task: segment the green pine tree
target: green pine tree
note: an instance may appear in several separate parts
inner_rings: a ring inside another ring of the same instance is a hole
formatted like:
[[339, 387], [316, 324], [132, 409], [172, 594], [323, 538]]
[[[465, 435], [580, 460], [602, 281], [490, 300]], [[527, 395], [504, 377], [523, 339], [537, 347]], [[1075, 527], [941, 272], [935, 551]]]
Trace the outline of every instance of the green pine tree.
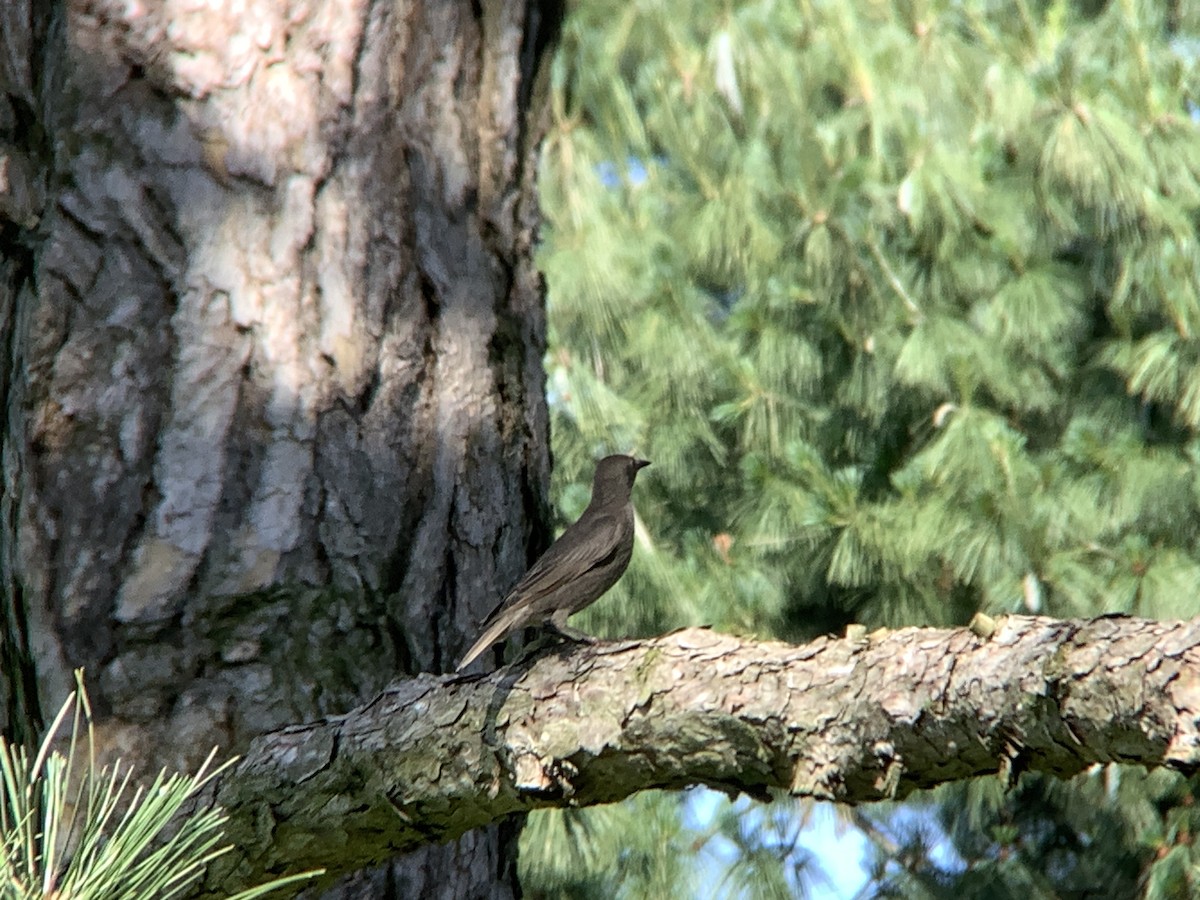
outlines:
[[[873, 625], [965, 623], [976, 610], [1076, 616], [1118, 611], [1156, 617], [1194, 616], [1200, 573], [1200, 256], [1196, 223], [1200, 205], [1200, 15], [1190, 5], [1133, 0], [993, 3], [977, 0], [587, 2], [572, 11], [554, 74], [554, 127], [545, 147], [542, 193], [547, 222], [541, 258], [550, 293], [553, 438], [564, 521], [581, 511], [594, 457], [632, 448], [655, 462], [638, 486], [639, 544], [628, 577], [586, 616], [596, 633], [645, 634], [688, 623], [799, 640], [858, 621]], [[1064, 784], [1031, 778], [1006, 795], [990, 780], [927, 797], [958, 862], [936, 863], [926, 834], [906, 834], [885, 846], [872, 889], [892, 896], [1083, 896], [1098, 883], [1149, 897], [1178, 896], [1197, 882], [1191, 801], [1195, 784], [1109, 769]], [[744, 874], [763, 863], [736, 816], [720, 820]], [[800, 889], [784, 869], [799, 857], [779, 853], [777, 878], [724, 881]], [[676, 833], [653, 844], [674, 854], [688, 830], [684, 809], [672, 806]], [[528, 835], [523, 849], [528, 881], [545, 869]], [[866, 812], [865, 827], [894, 831], [890, 808]]]

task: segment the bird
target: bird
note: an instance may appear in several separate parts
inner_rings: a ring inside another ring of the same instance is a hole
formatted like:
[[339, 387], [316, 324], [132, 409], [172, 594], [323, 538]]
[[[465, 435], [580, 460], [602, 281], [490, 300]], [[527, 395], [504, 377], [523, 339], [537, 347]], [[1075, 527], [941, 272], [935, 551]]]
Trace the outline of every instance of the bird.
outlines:
[[651, 462], [626, 455], [609, 455], [597, 462], [589, 505], [577, 521], [568, 527], [522, 577], [481, 625], [482, 633], [463, 657], [456, 670], [461, 671], [492, 645], [521, 628], [542, 624], [561, 636], [578, 641], [591, 641], [591, 637], [566, 625], [567, 618], [591, 604], [612, 587], [625, 571], [631, 558], [634, 536], [634, 517], [631, 493], [637, 473]]

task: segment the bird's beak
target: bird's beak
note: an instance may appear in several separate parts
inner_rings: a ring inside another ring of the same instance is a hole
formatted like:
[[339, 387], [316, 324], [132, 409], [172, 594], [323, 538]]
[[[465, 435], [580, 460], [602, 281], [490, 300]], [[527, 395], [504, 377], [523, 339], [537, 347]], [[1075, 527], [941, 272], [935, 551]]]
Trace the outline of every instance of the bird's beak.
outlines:
[[635, 471], [637, 471], [643, 468], [651, 465], [651, 461], [634, 458], [633, 462]]

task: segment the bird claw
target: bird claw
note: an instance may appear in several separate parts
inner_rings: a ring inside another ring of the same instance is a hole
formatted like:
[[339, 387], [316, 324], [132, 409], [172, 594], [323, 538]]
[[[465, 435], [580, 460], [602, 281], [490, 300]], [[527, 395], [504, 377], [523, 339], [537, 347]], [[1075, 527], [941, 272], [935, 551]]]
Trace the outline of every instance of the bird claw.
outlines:
[[593, 644], [598, 642], [598, 639], [579, 630], [565, 625], [558, 625], [549, 621], [545, 623], [545, 629], [547, 633], [555, 637], [577, 643], [586, 644]]

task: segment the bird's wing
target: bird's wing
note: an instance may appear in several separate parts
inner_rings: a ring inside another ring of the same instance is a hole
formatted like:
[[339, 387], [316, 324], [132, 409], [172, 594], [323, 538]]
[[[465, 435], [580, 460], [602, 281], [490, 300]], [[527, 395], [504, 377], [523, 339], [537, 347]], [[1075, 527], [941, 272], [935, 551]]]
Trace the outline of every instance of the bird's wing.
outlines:
[[543, 597], [605, 562], [618, 549], [622, 533], [622, 520], [618, 515], [600, 514], [590, 518], [583, 518], [569, 526], [503, 598], [481, 624], [485, 630], [518, 600], [533, 600]]
[[602, 513], [590, 517], [582, 518], [567, 529], [536, 562], [508, 594], [500, 607], [507, 606], [510, 600], [527, 597], [533, 599], [547, 595], [608, 561], [619, 548], [624, 531], [622, 516], [615, 514]]
[[583, 517], [567, 529], [535, 563], [482, 623], [482, 634], [464, 656], [456, 669], [460, 671], [471, 663], [476, 657], [506, 634], [524, 624], [531, 604], [607, 561], [619, 548], [624, 530], [622, 516], [604, 513], [588, 516]]

